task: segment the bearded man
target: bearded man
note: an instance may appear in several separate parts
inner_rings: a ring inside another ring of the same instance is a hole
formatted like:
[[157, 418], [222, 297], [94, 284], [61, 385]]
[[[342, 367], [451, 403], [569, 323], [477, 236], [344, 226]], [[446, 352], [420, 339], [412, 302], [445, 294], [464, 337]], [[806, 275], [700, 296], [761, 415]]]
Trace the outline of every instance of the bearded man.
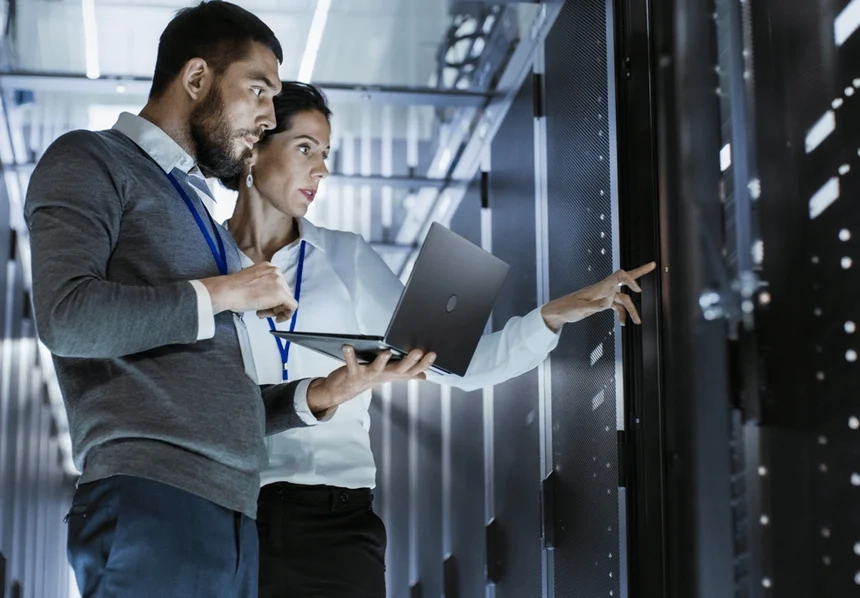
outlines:
[[227, 2], [211, 1], [178, 12], [161, 35], [149, 101], [139, 115], [123, 113], [111, 131], [72, 131], [51, 144], [31, 176], [25, 208], [31, 243], [34, 309], [40, 338], [52, 353], [68, 416], [76, 465], [83, 471], [68, 517], [68, 555], [83, 597], [253, 597], [257, 593], [258, 545], [255, 518], [261, 466], [266, 458], [264, 435], [299, 426], [322, 425], [316, 418], [351, 395], [323, 380], [300, 380], [260, 388], [240, 313], [255, 309], [261, 317], [288, 318], [297, 305], [279, 270], [265, 262], [242, 271], [239, 251], [228, 233], [211, 218], [202, 199], [211, 195], [204, 177], [234, 177], [264, 132], [276, 125], [272, 99], [281, 89], [278, 72], [283, 50], [269, 27], [248, 11]]

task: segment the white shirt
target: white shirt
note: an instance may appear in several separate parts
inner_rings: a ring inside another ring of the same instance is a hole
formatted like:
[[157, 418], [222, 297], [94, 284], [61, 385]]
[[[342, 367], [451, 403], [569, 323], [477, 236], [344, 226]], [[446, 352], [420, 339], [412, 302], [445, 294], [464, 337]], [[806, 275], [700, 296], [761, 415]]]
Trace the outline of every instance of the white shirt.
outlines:
[[[300, 239], [275, 253], [270, 262], [282, 271], [290, 287], [295, 289], [300, 240], [307, 243], [295, 331], [384, 335], [403, 289], [402, 283], [364, 239], [353, 233], [317, 228], [306, 219], [300, 219]], [[320, 425], [289, 430], [266, 439], [270, 463], [262, 472], [262, 485], [281, 481], [309, 485], [321, 484], [349, 488], [374, 488], [376, 469], [369, 439], [370, 418], [369, 409], [372, 393], [368, 391], [341, 405]], [[558, 343], [558, 335], [547, 328], [538, 308], [524, 317], [511, 318], [502, 331], [482, 337], [465, 377], [428, 374], [428, 380], [470, 390], [492, 386], [536, 368]], [[249, 333], [260, 384], [281, 382], [283, 366], [275, 338], [271, 335], [268, 321], [248, 312], [244, 318]], [[290, 379], [324, 377], [344, 364], [339, 361], [293, 344], [290, 350], [288, 367]], [[288, 331], [290, 322], [283, 322], [277, 328]], [[250, 266], [253, 262], [245, 256], [246, 264]]]

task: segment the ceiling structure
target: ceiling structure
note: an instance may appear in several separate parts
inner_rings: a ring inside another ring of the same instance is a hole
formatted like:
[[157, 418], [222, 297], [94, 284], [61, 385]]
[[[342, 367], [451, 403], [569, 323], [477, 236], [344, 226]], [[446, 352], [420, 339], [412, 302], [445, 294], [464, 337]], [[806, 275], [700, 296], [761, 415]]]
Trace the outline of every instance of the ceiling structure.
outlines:
[[[435, 68], [437, 50], [450, 21], [445, 4], [431, 0], [332, 0], [330, 4], [313, 76], [316, 81], [365, 84], [419, 86], [426, 85]], [[179, 0], [92, 0], [95, 24], [100, 72], [106, 75], [151, 76], [160, 34], [176, 11], [190, 4]], [[17, 67], [24, 70], [82, 73], [86, 70], [85, 0], [28, 0], [17, 4], [16, 33]], [[237, 0], [238, 4], [255, 13], [271, 27], [282, 44], [285, 56], [280, 75], [285, 79], [297, 78], [318, 3], [314, 0]]]

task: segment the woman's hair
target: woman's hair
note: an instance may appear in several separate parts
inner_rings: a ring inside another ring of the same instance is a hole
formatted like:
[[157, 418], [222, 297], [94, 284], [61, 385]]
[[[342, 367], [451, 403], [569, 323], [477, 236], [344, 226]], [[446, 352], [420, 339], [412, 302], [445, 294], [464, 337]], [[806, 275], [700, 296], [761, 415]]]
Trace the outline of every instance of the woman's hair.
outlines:
[[[327, 103], [326, 97], [319, 89], [312, 85], [298, 82], [282, 82], [282, 90], [273, 100], [276, 119], [276, 126], [272, 129], [265, 132], [257, 146], [264, 146], [271, 136], [291, 129], [296, 115], [307, 111], [316, 111], [324, 115], [329, 121], [332, 113]], [[236, 191], [239, 187], [240, 176], [227, 179], [221, 179], [221, 183], [229, 189]]]

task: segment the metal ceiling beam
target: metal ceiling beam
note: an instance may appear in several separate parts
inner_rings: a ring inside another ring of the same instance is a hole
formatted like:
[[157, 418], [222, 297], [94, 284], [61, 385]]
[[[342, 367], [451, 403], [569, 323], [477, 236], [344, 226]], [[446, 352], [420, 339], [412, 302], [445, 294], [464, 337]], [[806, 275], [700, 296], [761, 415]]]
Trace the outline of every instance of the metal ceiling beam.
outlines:
[[[315, 82], [326, 94], [331, 102], [341, 103], [360, 102], [372, 102], [378, 104], [420, 105], [454, 107], [481, 107], [487, 100], [486, 94], [456, 90], [442, 90], [426, 87], [349, 85]], [[9, 90], [24, 90], [58, 92], [102, 94], [123, 94], [133, 96], [148, 96], [152, 78], [140, 77], [104, 76], [97, 79], [89, 79], [81, 74], [17, 71], [0, 73], [0, 87]]]
[[[367, 176], [357, 175], [331, 174], [327, 177], [327, 181], [333, 182], [343, 185], [353, 185], [357, 187], [368, 186], [375, 188], [390, 187], [396, 189], [403, 189], [414, 191], [427, 188], [432, 189], [442, 189], [455, 183], [451, 180], [422, 177], [394, 176], [386, 177], [379, 175], [371, 175]], [[3, 168], [30, 174], [35, 167], [35, 162], [26, 162], [24, 163], [16, 163], [4, 164]]]
[[478, 108], [485, 104], [488, 98], [487, 94], [457, 90], [444, 90], [426, 87], [345, 85], [319, 82], [313, 82], [324, 91], [330, 101], [341, 103], [369, 101], [378, 104], [390, 104], [412, 106], [431, 106], [465, 108]]

